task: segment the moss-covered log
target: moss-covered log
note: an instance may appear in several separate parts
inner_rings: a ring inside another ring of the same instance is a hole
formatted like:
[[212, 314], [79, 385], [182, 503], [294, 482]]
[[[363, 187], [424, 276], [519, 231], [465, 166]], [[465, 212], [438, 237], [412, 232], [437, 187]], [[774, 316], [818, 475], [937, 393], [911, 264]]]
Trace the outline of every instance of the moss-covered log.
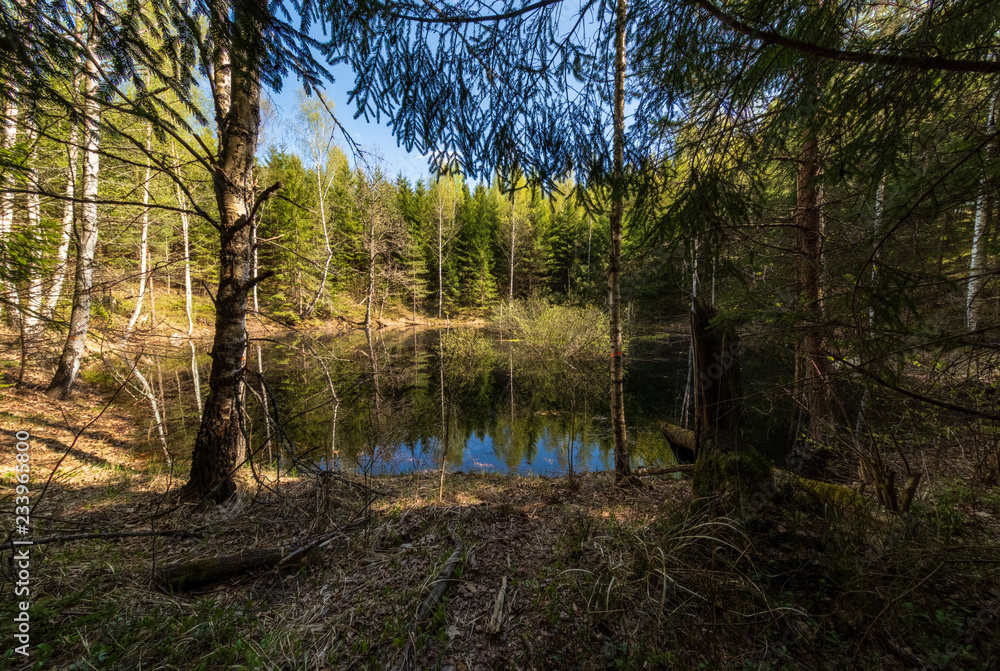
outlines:
[[697, 442], [696, 435], [693, 430], [683, 428], [679, 426], [665, 422], [660, 422], [661, 431], [679, 464], [693, 464], [696, 458]]
[[770, 480], [772, 476], [772, 469], [768, 460], [752, 447], [744, 445], [739, 450], [723, 451], [710, 451], [700, 456], [696, 463], [692, 479], [692, 490], [695, 498], [703, 498], [718, 494], [731, 494], [743, 498], [761, 490], [761, 484]]
[[163, 587], [178, 590], [193, 589], [247, 573], [276, 566], [290, 550], [280, 549], [251, 549], [232, 555], [208, 557], [165, 565], [156, 572], [156, 583]]
[[809, 491], [826, 504], [832, 505], [842, 510], [851, 509], [861, 510], [869, 508], [869, 501], [847, 486], [800, 477], [796, 479], [800, 486]]

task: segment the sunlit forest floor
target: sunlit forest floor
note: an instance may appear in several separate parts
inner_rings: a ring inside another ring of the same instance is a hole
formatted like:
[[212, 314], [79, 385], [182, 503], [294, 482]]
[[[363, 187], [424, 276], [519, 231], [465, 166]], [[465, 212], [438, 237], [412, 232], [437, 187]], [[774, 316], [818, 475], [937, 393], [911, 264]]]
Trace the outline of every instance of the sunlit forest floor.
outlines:
[[[378, 478], [280, 479], [263, 472], [263, 485], [246, 472], [238, 498], [222, 506], [197, 506], [174, 497], [188, 466], [179, 458], [172, 474], [151, 442], [135, 441], [135, 421], [102, 390], [83, 381], [69, 402], [55, 403], [44, 395], [43, 372], [29, 369], [23, 388], [3, 387], [0, 426], [5, 436], [30, 431], [34, 537], [157, 530], [165, 535], [77, 540], [35, 546], [31, 557], [31, 659], [13, 653], [11, 564], [6, 550], [0, 625], [6, 668], [85, 669], [383, 669], [404, 666], [440, 669], [913, 669], [995, 669], [1000, 659], [1000, 495], [996, 488], [970, 487], [961, 475], [970, 471], [957, 448], [939, 473], [929, 473], [909, 514], [891, 516], [872, 506], [837, 506], [778, 470], [771, 489], [740, 504], [720, 500], [692, 502], [689, 480], [647, 476], [635, 487], [616, 489], [610, 473], [555, 479], [448, 473], [442, 487], [438, 472]], [[284, 568], [252, 571], [197, 589], [171, 592], [153, 578], [164, 565], [258, 548], [298, 549], [324, 534], [329, 543]], [[415, 616], [453, 552], [459, 559], [442, 602], [424, 622]], [[9, 532], [14, 517], [12, 440], [4, 439], [2, 529]], [[2, 370], [4, 386], [17, 378], [12, 362]]]

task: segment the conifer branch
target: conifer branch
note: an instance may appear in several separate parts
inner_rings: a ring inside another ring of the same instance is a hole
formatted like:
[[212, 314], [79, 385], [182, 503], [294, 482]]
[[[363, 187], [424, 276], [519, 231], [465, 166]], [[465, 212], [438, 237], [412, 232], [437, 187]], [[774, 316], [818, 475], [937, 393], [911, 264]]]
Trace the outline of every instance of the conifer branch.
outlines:
[[773, 30], [757, 28], [722, 11], [709, 0], [690, 0], [696, 5], [726, 26], [755, 40], [827, 59], [864, 64], [877, 65], [923, 70], [939, 70], [988, 74], [1000, 73], [1000, 62], [953, 59], [936, 56], [912, 56], [841, 50], [791, 38], [780, 34]]

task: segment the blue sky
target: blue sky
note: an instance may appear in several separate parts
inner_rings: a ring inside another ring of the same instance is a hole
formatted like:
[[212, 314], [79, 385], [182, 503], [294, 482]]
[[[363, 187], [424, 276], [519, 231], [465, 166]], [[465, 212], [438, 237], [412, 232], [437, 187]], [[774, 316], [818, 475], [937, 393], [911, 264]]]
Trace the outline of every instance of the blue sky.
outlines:
[[[356, 143], [366, 150], [384, 156], [384, 173], [394, 178], [401, 171], [412, 183], [419, 179], [428, 179], [428, 166], [426, 158], [418, 153], [407, 153], [404, 148], [398, 146], [384, 117], [381, 125], [374, 122], [369, 123], [362, 117], [354, 119], [355, 106], [348, 104], [348, 91], [353, 87], [354, 77], [353, 71], [348, 66], [338, 66], [330, 69], [336, 81], [326, 86], [323, 95], [326, 100], [334, 104], [334, 114]], [[283, 133], [293, 134], [296, 113], [301, 86], [294, 77], [288, 77], [280, 93], [267, 92], [275, 109], [275, 117], [265, 130], [260, 156], [265, 152], [269, 143], [279, 144]], [[354, 162], [345, 139], [340, 134], [335, 141]], [[295, 150], [289, 145], [288, 150]]]

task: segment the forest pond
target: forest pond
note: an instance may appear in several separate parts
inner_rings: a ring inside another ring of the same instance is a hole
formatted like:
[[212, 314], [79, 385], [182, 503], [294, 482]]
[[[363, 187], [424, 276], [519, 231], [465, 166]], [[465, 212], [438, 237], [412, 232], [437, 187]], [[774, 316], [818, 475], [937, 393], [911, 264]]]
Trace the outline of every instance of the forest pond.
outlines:
[[[249, 432], [256, 460], [280, 457], [285, 468], [305, 464], [382, 474], [441, 469], [443, 457], [448, 471], [551, 475], [613, 469], [610, 422], [608, 417], [609, 367], [603, 359], [567, 360], [559, 356], [539, 356], [528, 343], [508, 341], [474, 328], [450, 329], [406, 329], [358, 330], [342, 334], [253, 340], [247, 357]], [[626, 414], [633, 466], [673, 463], [673, 457], [659, 429], [660, 420], [679, 421], [687, 378], [688, 338], [666, 335], [633, 349], [626, 359]], [[183, 345], [158, 361], [160, 384], [167, 380], [164, 398], [167, 427], [174, 447], [193, 440], [198, 414], [190, 356]], [[196, 357], [203, 396], [206, 392], [210, 360], [202, 350]], [[265, 421], [264, 404], [274, 419]]]

